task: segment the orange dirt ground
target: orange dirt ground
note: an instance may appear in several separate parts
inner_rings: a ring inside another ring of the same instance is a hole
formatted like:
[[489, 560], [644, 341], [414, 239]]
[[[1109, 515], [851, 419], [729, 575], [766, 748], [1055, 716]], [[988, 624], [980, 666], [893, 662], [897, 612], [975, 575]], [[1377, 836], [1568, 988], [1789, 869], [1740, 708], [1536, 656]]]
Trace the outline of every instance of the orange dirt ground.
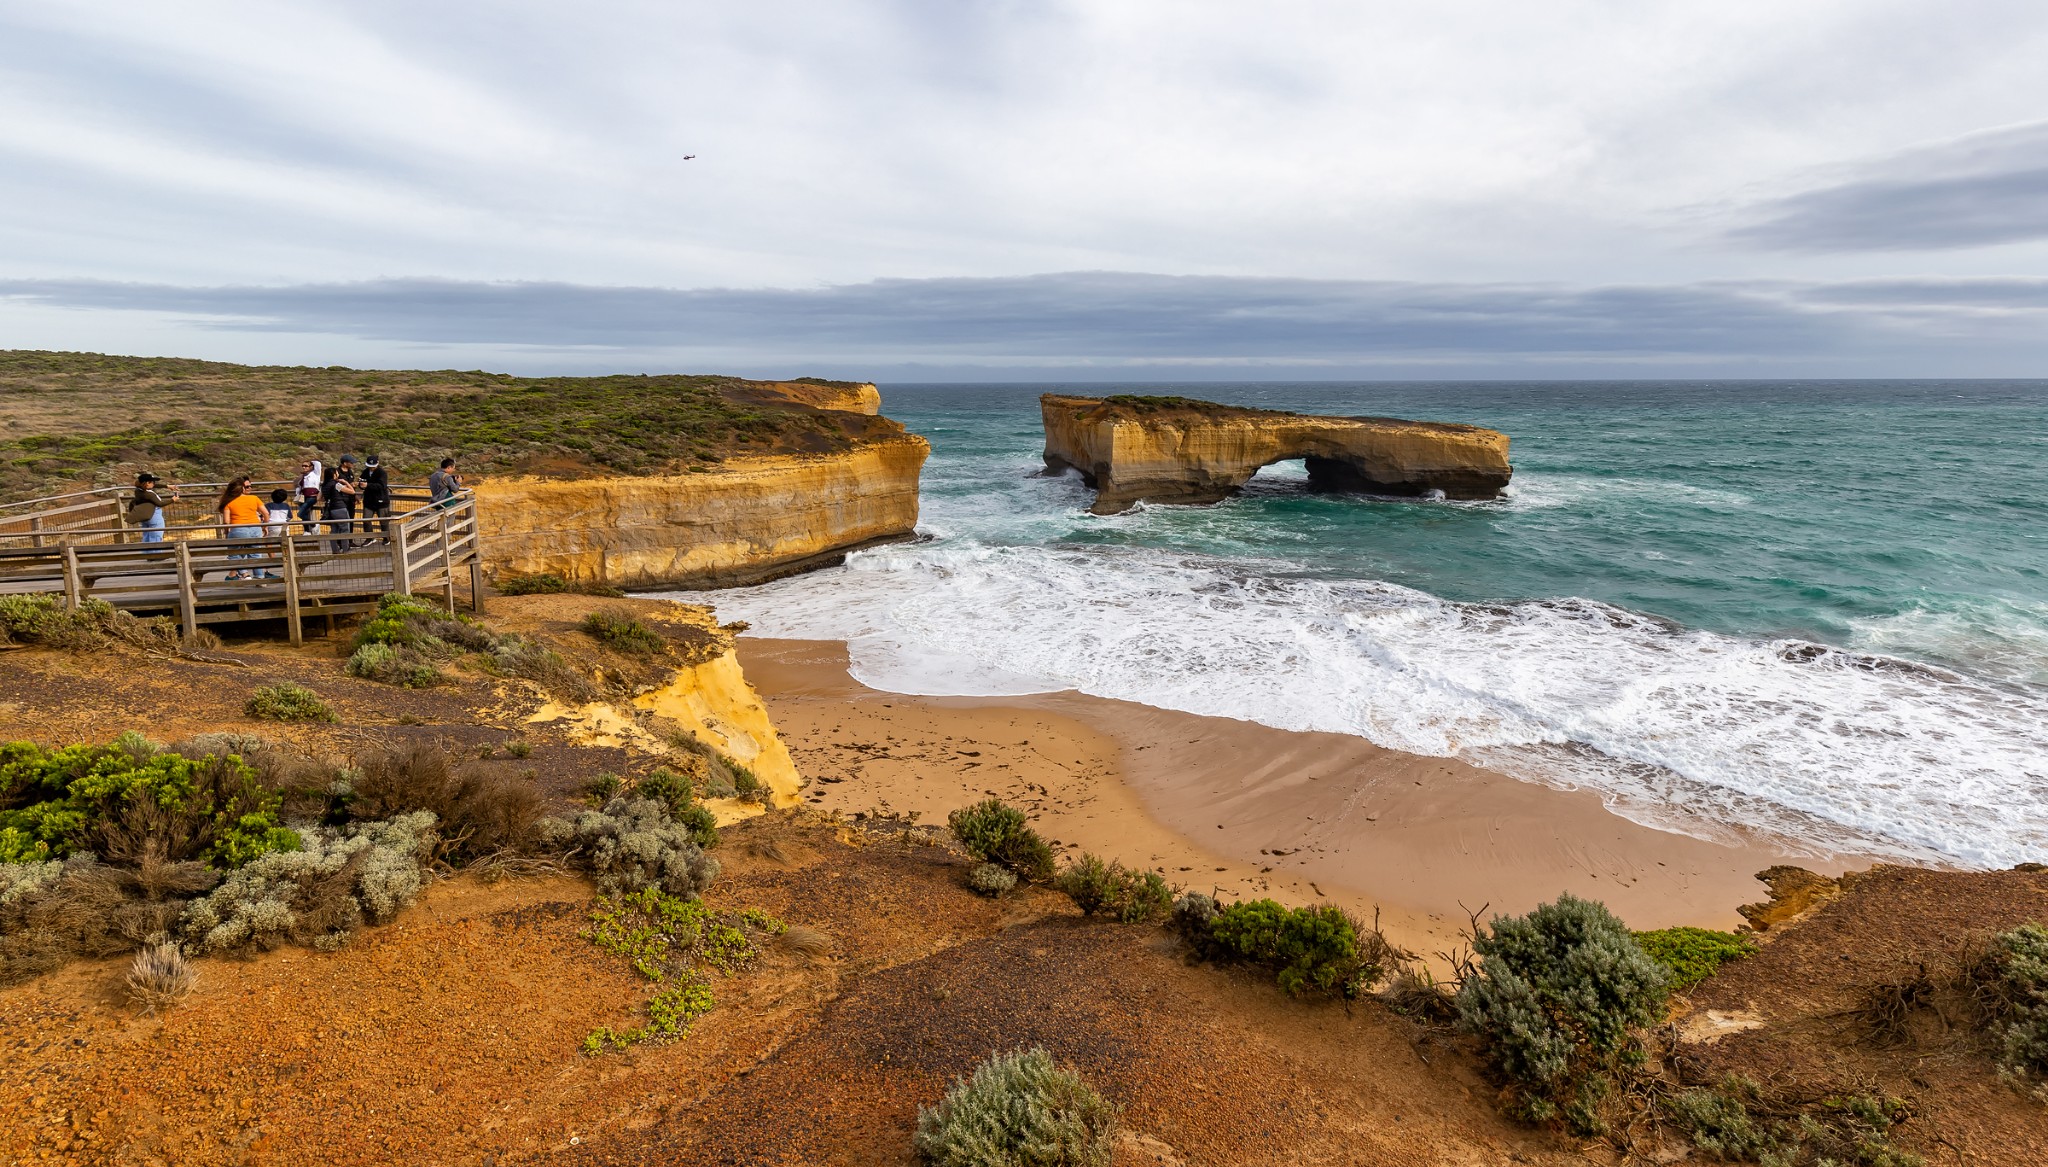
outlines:
[[[581, 936], [594, 893], [585, 881], [553, 873], [487, 883], [470, 874], [442, 880], [397, 920], [333, 954], [289, 949], [245, 959], [202, 959], [194, 996], [161, 1018], [139, 1017], [120, 994], [121, 961], [82, 962], [0, 994], [0, 1162], [136, 1165], [909, 1164], [917, 1110], [988, 1053], [1037, 1042], [1084, 1071], [1125, 1114], [1117, 1164], [1616, 1164], [1615, 1153], [1507, 1123], [1460, 1040], [1400, 1018], [1380, 1004], [1291, 1001], [1253, 970], [1188, 965], [1165, 930], [1084, 922], [1061, 895], [1031, 890], [990, 902], [962, 886], [967, 863], [932, 829], [885, 818], [856, 827], [809, 807], [727, 827], [713, 907], [760, 907], [831, 938], [822, 959], [771, 943], [755, 966], [712, 984], [719, 1004], [680, 1042], [590, 1058], [579, 1047], [592, 1028], [632, 1024], [648, 986]], [[2048, 1163], [2048, 1112], [1999, 1085], [1981, 1039], [1917, 1023], [1907, 1044], [1871, 1044], [1841, 1017], [1860, 989], [1942, 955], [1966, 937], [2048, 916], [2048, 872], [1961, 874], [1882, 869], [1847, 881], [1802, 919], [1771, 926], [1762, 952], [1695, 990], [1678, 1029], [1711, 1012], [1763, 1024], [1680, 1046], [1675, 1065], [1696, 1082], [1736, 1067], [1778, 1083], [1880, 1085], [1916, 1110], [1899, 1139], [1937, 1165]], [[487, 763], [527, 769], [559, 798], [597, 770], [631, 771], [650, 760], [581, 744], [523, 720], [534, 700], [483, 678], [415, 692], [344, 678], [332, 649], [234, 646], [210, 662], [114, 653], [0, 652], [0, 739], [101, 740], [132, 726], [164, 741], [222, 728], [290, 737], [308, 748], [339, 752], [400, 736], [423, 735], [465, 747], [525, 740], [531, 757]], [[250, 688], [284, 679], [312, 685], [342, 712], [341, 725], [284, 730], [240, 713]], [[508, 622], [564, 617], [568, 600], [504, 607]], [[799, 758], [819, 758], [824, 742], [791, 741]]]

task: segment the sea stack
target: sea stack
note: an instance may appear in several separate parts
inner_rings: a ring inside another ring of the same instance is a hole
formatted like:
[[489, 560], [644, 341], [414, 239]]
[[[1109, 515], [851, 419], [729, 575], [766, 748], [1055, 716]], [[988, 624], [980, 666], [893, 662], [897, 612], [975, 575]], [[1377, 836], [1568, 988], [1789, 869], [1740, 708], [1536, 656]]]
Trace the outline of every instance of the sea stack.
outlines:
[[1313, 487], [1415, 497], [1439, 490], [1448, 499], [1477, 500], [1497, 498], [1511, 478], [1508, 435], [1478, 426], [1384, 418], [1305, 415], [1232, 406], [1178, 397], [1117, 396], [1094, 398], [1049, 394], [1040, 397], [1045, 431], [1044, 460], [1049, 471], [1077, 470], [1097, 495], [1093, 513], [1118, 514], [1140, 501], [1187, 504], [1216, 502], [1232, 495], [1265, 464], [1303, 458]]

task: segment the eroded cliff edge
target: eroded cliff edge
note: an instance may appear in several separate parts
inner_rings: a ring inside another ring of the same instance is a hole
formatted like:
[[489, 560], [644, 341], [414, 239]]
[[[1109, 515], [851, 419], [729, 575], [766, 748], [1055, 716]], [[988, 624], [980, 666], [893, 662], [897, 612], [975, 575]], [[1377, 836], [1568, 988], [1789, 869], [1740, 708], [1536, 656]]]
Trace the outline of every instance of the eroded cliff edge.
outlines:
[[1141, 501], [1207, 504], [1230, 496], [1266, 464], [1304, 458], [1314, 487], [1410, 496], [1436, 491], [1451, 499], [1497, 498], [1511, 477], [1508, 436], [1492, 429], [1455, 423], [1307, 415], [1244, 408], [1182, 398], [1140, 397], [1093, 398], [1048, 394], [1041, 397], [1045, 436], [1044, 460], [1050, 471], [1076, 470], [1097, 493], [1093, 513], [1116, 514]]
[[849, 551], [913, 536], [918, 516], [918, 479], [930, 445], [900, 430], [893, 434], [866, 438], [846, 451], [816, 454], [772, 454], [729, 458], [707, 472], [625, 477], [557, 478], [533, 476], [497, 476], [476, 484], [486, 560], [494, 574], [552, 572], [570, 580], [602, 582], [621, 587], [720, 587], [745, 585], [840, 562]]

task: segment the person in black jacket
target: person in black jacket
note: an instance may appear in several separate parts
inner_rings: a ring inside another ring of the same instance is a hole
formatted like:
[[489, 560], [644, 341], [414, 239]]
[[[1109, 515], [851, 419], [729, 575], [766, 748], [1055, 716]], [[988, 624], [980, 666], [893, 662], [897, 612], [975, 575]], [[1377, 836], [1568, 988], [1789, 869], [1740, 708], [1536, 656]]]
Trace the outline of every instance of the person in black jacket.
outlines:
[[[392, 496], [386, 468], [382, 466], [376, 453], [366, 456], [361, 498], [362, 512], [365, 518], [362, 528], [366, 531], [374, 527], [381, 540], [389, 542], [389, 520], [392, 514]], [[379, 520], [372, 525], [370, 519]]]
[[330, 545], [335, 552], [348, 551], [356, 545], [348, 536], [352, 529], [360, 493], [360, 485], [353, 456], [343, 456], [338, 467], [329, 468], [323, 478], [321, 499], [323, 512], [330, 536], [341, 536], [332, 540]]

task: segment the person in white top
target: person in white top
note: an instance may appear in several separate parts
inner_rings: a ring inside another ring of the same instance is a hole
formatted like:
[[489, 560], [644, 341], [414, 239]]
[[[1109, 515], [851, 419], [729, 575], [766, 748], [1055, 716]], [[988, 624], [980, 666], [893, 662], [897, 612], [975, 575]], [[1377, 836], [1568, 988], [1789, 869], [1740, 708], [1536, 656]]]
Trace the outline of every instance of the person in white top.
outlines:
[[297, 517], [302, 522], [304, 533], [311, 534], [316, 532], [320, 516], [323, 469], [323, 463], [316, 457], [302, 460], [301, 472], [297, 481], [298, 508]]

